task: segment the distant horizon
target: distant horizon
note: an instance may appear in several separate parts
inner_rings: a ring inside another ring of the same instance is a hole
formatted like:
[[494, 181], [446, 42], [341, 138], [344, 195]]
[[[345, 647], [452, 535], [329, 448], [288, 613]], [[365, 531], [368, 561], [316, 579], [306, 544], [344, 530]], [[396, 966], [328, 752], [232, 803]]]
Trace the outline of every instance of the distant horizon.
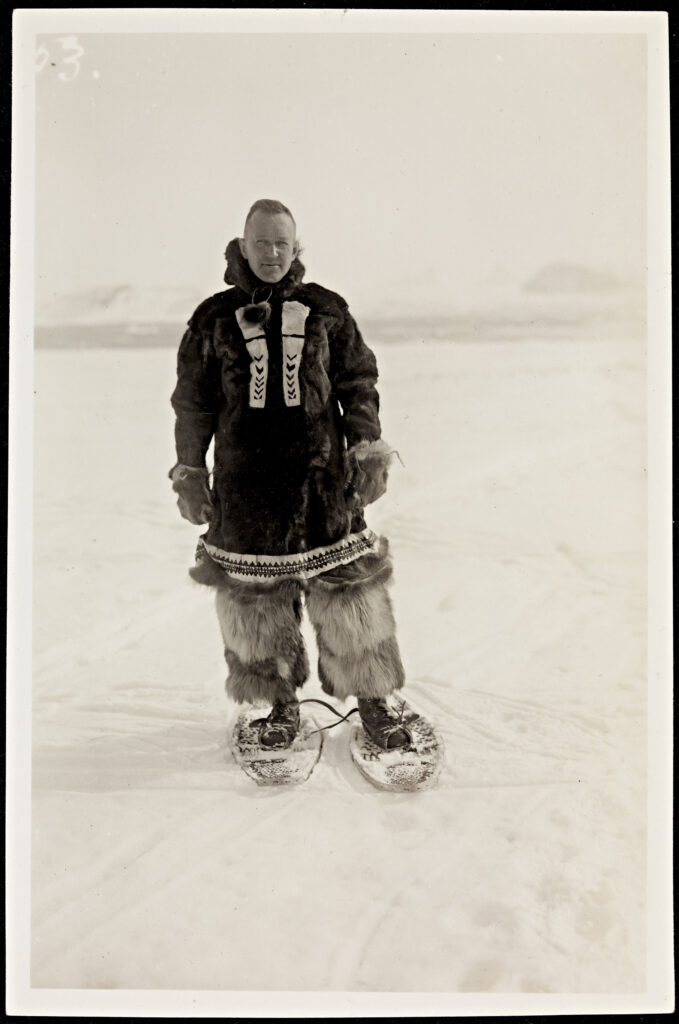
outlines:
[[[643, 306], [625, 308], [619, 303], [570, 303], [563, 304], [530, 305], [451, 313], [399, 313], [389, 309], [379, 313], [361, 313], [358, 325], [369, 344], [407, 344], [414, 340], [457, 343], [490, 341], [511, 343], [520, 340], [565, 340], [617, 338], [645, 340], [646, 334]], [[186, 326], [186, 317], [155, 319], [137, 318], [45, 324], [36, 324], [34, 334], [35, 348], [40, 349], [155, 348], [164, 347], [176, 350]]]
[[[510, 303], [530, 304], [571, 303], [605, 304], [610, 295], [627, 296], [628, 306], [634, 306], [645, 290], [644, 278], [626, 279], [609, 268], [592, 268], [580, 264], [555, 261], [543, 266], [527, 279], [520, 280], [501, 267], [468, 291], [465, 302], [452, 299], [433, 304], [427, 295], [415, 293], [397, 302], [387, 297], [373, 298], [372, 304], [361, 306], [362, 315], [383, 318], [392, 315], [399, 317], [454, 317], [471, 313], [500, 312]], [[140, 320], [155, 322], [184, 322], [203, 299], [224, 289], [216, 287], [215, 292], [202, 293], [197, 285], [171, 284], [142, 288], [128, 282], [108, 283], [62, 294], [36, 306], [36, 326], [99, 321], [125, 323]], [[111, 320], [117, 304], [119, 320]]]

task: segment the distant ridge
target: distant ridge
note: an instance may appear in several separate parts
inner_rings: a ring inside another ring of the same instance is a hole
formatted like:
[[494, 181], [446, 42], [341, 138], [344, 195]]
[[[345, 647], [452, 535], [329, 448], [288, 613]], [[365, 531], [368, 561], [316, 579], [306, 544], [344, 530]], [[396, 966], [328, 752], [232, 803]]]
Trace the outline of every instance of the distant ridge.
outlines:
[[48, 326], [82, 324], [100, 325], [111, 324], [185, 323], [204, 296], [196, 287], [172, 286], [152, 288], [139, 288], [126, 283], [114, 286], [95, 288], [56, 296], [38, 304], [36, 311], [36, 326]]
[[[467, 289], [434, 294], [426, 274], [398, 294], [376, 293], [365, 307], [355, 302], [351, 307], [361, 326], [371, 324], [379, 336], [400, 337], [402, 331], [452, 339], [494, 338], [574, 330], [590, 330], [596, 335], [643, 330], [646, 302], [645, 280], [639, 276], [627, 278], [610, 269], [588, 267], [579, 263], [564, 261], [545, 264], [528, 278], [499, 263]], [[158, 347], [177, 344], [191, 314], [209, 292], [192, 286], [172, 286], [145, 288], [120, 283], [110, 287], [98, 287], [54, 297], [39, 304], [36, 314], [36, 344], [38, 348], [93, 347]]]
[[[367, 315], [358, 317], [362, 332], [369, 344], [395, 344], [413, 342], [502, 342], [538, 340], [566, 341], [575, 339], [636, 338], [642, 340], [646, 336], [643, 317], [612, 304], [609, 311], [560, 308], [548, 310], [519, 308], [454, 315], [425, 316], [414, 314], [410, 316], [390, 315], [379, 317]], [[175, 355], [186, 324], [168, 322], [152, 324], [79, 324], [38, 326], [35, 330], [35, 345], [37, 349], [133, 349], [165, 348]]]
[[61, 324], [36, 326], [34, 336], [36, 349], [57, 349], [142, 348], [171, 348], [176, 351], [185, 328], [185, 323], [127, 324]]
[[612, 273], [589, 268], [580, 264], [563, 262], [549, 264], [540, 269], [536, 274], [523, 284], [523, 291], [543, 294], [558, 293], [589, 294], [605, 292], [626, 287], [625, 283]]

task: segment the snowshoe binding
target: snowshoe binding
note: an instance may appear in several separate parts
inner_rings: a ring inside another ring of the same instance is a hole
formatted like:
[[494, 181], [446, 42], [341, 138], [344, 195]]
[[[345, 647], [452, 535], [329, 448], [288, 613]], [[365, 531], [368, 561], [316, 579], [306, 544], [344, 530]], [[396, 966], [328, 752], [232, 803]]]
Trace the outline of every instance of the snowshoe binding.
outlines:
[[393, 710], [385, 698], [358, 698], [358, 708], [360, 717], [364, 730], [373, 743], [382, 749], [386, 750], [398, 748], [407, 748], [412, 746], [412, 734], [404, 723], [403, 718], [404, 702], [398, 712]]
[[296, 699], [291, 701], [276, 700], [269, 715], [258, 722], [259, 728], [259, 744], [266, 749], [285, 749], [291, 746], [300, 729], [300, 710], [299, 703]]
[[354, 763], [368, 781], [378, 788], [394, 792], [407, 792], [431, 788], [435, 784], [444, 762], [444, 749], [442, 740], [430, 722], [410, 708], [404, 700], [390, 696], [389, 700], [379, 699], [358, 699], [358, 708], [362, 724], [354, 726], [350, 740], [350, 751]]

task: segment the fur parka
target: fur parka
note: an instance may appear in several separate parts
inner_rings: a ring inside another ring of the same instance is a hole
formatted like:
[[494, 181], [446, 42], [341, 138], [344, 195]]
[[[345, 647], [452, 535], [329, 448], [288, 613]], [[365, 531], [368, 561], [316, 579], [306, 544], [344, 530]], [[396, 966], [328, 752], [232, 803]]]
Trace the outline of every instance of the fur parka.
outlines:
[[[177, 466], [203, 467], [210, 443], [214, 439], [211, 518], [202, 548], [214, 558], [222, 555], [221, 568], [227, 568], [230, 555], [290, 559], [303, 554], [307, 565], [314, 552], [343, 545], [354, 558], [368, 550], [367, 542], [349, 547], [354, 539], [367, 533], [360, 493], [356, 490], [357, 464], [373, 466], [376, 458], [383, 477], [390, 454], [381, 437], [376, 358], [365, 343], [343, 297], [318, 285], [303, 283], [304, 267], [296, 258], [284, 280], [271, 287], [254, 276], [235, 239], [228, 245], [225, 281], [234, 286], [203, 301], [191, 318], [179, 348], [176, 385], [171, 400], [176, 416], [175, 433]], [[215, 582], [212, 567], [202, 581]], [[363, 499], [373, 500], [383, 487]]]

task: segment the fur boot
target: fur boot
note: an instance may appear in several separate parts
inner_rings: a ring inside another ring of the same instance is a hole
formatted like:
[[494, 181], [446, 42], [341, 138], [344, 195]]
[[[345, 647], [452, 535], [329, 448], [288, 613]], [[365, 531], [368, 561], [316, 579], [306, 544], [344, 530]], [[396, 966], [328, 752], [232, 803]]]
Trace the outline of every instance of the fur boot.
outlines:
[[315, 629], [319, 652], [319, 677], [324, 691], [342, 701], [352, 694], [362, 698], [383, 697], [404, 685], [404, 671], [395, 634], [395, 622], [387, 585], [392, 571], [385, 547], [380, 555], [370, 555], [308, 581], [306, 603], [309, 617]]
[[302, 686], [308, 675], [308, 661], [300, 629], [302, 610], [299, 584], [292, 580], [277, 581], [273, 584], [245, 583], [230, 580], [216, 591], [216, 607], [224, 644], [225, 657], [229, 670], [226, 686], [228, 695], [238, 703], [273, 703], [278, 699], [288, 701], [295, 699], [296, 688]]

